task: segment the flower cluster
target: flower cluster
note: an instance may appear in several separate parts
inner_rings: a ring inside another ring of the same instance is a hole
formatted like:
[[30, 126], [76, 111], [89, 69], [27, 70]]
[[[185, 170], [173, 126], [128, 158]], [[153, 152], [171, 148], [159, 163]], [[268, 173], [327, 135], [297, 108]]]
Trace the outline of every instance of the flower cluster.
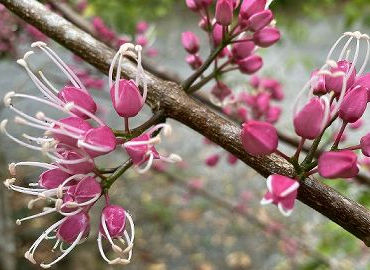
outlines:
[[[263, 65], [263, 59], [256, 53], [259, 47], [265, 48], [270, 46], [277, 42], [280, 38], [280, 31], [275, 27], [274, 16], [269, 7], [271, 1], [261, 0], [217, 0], [215, 7], [215, 12], [213, 17], [211, 11], [212, 0], [186, 0], [187, 7], [200, 15], [199, 27], [208, 33], [210, 46], [213, 48], [217, 48], [215, 58], [217, 74], [221, 74], [231, 70], [237, 69], [246, 74], [252, 74], [258, 71]], [[203, 61], [199, 53], [200, 46], [198, 37], [192, 32], [189, 31], [182, 34], [182, 42], [183, 46], [188, 53], [185, 61], [194, 69], [198, 69], [203, 65]], [[221, 65], [217, 62], [223, 58], [227, 58]]]
[[[370, 36], [356, 32], [345, 32], [337, 41], [331, 49], [327, 57], [326, 62], [321, 68], [312, 72], [310, 79], [298, 95], [293, 110], [293, 123], [295, 132], [301, 139], [299, 146], [293, 156], [289, 157], [277, 150], [278, 140], [276, 129], [268, 123], [257, 121], [249, 121], [243, 124], [241, 138], [245, 149], [250, 155], [258, 156], [276, 153], [289, 161], [295, 167], [297, 177], [293, 179], [279, 175], [271, 175], [267, 182], [268, 191], [262, 201], [263, 204], [270, 203], [275, 203], [284, 214], [289, 215], [293, 208], [300, 180], [317, 173], [324, 178], [330, 179], [355, 177], [359, 172], [358, 163], [358, 155], [355, 151], [360, 149], [364, 156], [370, 157], [370, 134], [364, 135], [358, 144], [345, 147], [339, 147], [345, 131], [348, 126], [354, 129], [359, 128], [370, 97], [370, 73], [363, 74], [369, 57], [370, 49]], [[313, 141], [308, 154], [302, 161], [299, 159], [302, 148], [306, 141]], [[319, 148], [325, 137], [330, 138]], [[335, 134], [334, 139], [332, 135], [326, 136], [331, 133]], [[363, 55], [361, 49], [365, 50]]]
[[[18, 125], [28, 126], [36, 130], [44, 131], [43, 135], [33, 136], [23, 133], [24, 140], [16, 137], [9, 132], [7, 119], [2, 121], [0, 127], [2, 133], [24, 147], [38, 151], [51, 159], [51, 163], [24, 161], [9, 164], [9, 170], [12, 177], [3, 183], [11, 190], [33, 196], [28, 206], [32, 208], [36, 202], [44, 202], [46, 205], [41, 213], [17, 220], [18, 226], [24, 221], [54, 213], [61, 215], [61, 219], [44, 231], [24, 255], [28, 260], [35, 264], [34, 255], [39, 245], [45, 240], [56, 240], [53, 251], [59, 247], [61, 254], [51, 262], [41, 262], [40, 267], [48, 268], [62, 259], [89, 236], [91, 209], [101, 197], [105, 196], [105, 206], [102, 211], [98, 237], [98, 248], [103, 259], [110, 264], [127, 264], [131, 261], [135, 230], [132, 217], [124, 208], [110, 203], [108, 192], [110, 185], [123, 173], [118, 167], [108, 178], [96, 165], [96, 158], [110, 153], [120, 146], [124, 149], [139, 173], [147, 171], [155, 160], [170, 162], [181, 161], [180, 157], [174, 154], [167, 156], [161, 155], [154, 146], [162, 140], [157, 132], [161, 129], [166, 137], [171, 134], [171, 127], [166, 124], [150, 125], [138, 133], [131, 133], [129, 126], [129, 118], [136, 116], [142, 110], [147, 94], [147, 84], [141, 62], [141, 46], [127, 43], [121, 46], [114, 58], [109, 73], [109, 86], [113, 107], [119, 116], [125, 119], [126, 132], [124, 138], [115, 134], [103, 120], [96, 116], [97, 105], [89, 92], [76, 74], [62, 60], [54, 51], [43, 42], [39, 41], [32, 44], [33, 48], [46, 54], [69, 80], [69, 84], [58, 90], [46, 77], [41, 70], [36, 73], [30, 68], [29, 60], [35, 51], [29, 51], [17, 63], [23, 67], [37, 88], [41, 92], [42, 96], [11, 92], [4, 97], [4, 103], [16, 116], [14, 122]], [[37, 182], [31, 183], [26, 187], [17, 184], [17, 168], [22, 166], [37, 167], [43, 169]], [[120, 79], [123, 58], [127, 55], [133, 57], [138, 63], [136, 80]], [[34, 116], [16, 104], [17, 99], [27, 100], [30, 108], [42, 105], [67, 116], [57, 119], [40, 110]], [[109, 259], [102, 244], [106, 238], [116, 258]], [[139, 89], [139, 85], [143, 86], [143, 95]], [[65, 249], [62, 245], [69, 245]]]
[[143, 21], [139, 21], [136, 25], [136, 31], [135, 36], [131, 37], [127, 35], [121, 35], [121, 36], [111, 29], [106, 25], [101, 17], [97, 17], [92, 18], [92, 24], [96, 32], [100, 39], [116, 47], [119, 47], [124, 44], [135, 41], [136, 44], [141, 45], [144, 50], [145, 54], [149, 57], [153, 57], [157, 56], [158, 52], [152, 45], [153, 41], [153, 34], [154, 28], [149, 26], [147, 22]]
[[[221, 107], [224, 113], [234, 119], [245, 122], [256, 120], [271, 124], [275, 124], [279, 120], [281, 113], [281, 109], [278, 105], [272, 104], [272, 101], [281, 101], [284, 97], [281, 84], [276, 79], [265, 77], [259, 77], [255, 75], [249, 80], [250, 91], [243, 91], [235, 95], [233, 91], [220, 81], [212, 88], [210, 100], [216, 105]], [[217, 165], [220, 159], [226, 152], [223, 151], [219, 153], [213, 154], [206, 159], [206, 165], [212, 167]], [[228, 153], [227, 156], [227, 162], [231, 165], [235, 165], [238, 159], [234, 156]], [[214, 145], [206, 139], [205, 144], [210, 145]]]

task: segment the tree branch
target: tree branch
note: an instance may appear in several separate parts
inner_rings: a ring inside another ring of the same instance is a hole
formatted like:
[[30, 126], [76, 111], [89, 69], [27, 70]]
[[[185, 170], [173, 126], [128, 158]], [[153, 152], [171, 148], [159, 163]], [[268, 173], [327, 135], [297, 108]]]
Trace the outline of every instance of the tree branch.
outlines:
[[[277, 173], [293, 177], [294, 169], [288, 162], [275, 155], [263, 157], [253, 157], [247, 154], [243, 149], [240, 138], [240, 126], [223, 118], [187, 95], [178, 84], [161, 80], [150, 73], [146, 73], [149, 89], [147, 102], [154, 110], [162, 109], [167, 117], [175, 119], [193, 129], [230, 152], [265, 177]], [[68, 49], [82, 58], [106, 74], [108, 70], [115, 51], [95, 39], [58, 15], [50, 11], [37, 1], [33, 0], [0, 0], [0, 2], [27, 22], [33, 25]], [[332, 188], [314, 179], [304, 179], [301, 183], [298, 195], [299, 200], [326, 216], [363, 241], [370, 246], [370, 212], [364, 207], [340, 194]], [[126, 78], [135, 78], [137, 70], [135, 65], [126, 58], [122, 65], [123, 70], [122, 76]]]

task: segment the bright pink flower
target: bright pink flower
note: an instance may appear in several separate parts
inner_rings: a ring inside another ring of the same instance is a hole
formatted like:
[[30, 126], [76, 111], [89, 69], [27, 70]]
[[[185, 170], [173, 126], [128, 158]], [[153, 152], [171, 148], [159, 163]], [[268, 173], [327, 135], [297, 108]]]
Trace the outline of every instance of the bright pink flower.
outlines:
[[266, 90], [271, 94], [271, 98], [275, 100], [281, 101], [284, 97], [284, 95], [281, 84], [277, 81], [278, 80], [268, 78], [264, 78], [260, 80], [260, 84], [262, 89]]
[[60, 165], [61, 166], [65, 168], [71, 172], [71, 174], [86, 174], [91, 172], [95, 169], [95, 165], [93, 161], [88, 157], [81, 154], [75, 151], [65, 150], [61, 153], [61, 158], [65, 160], [66, 161], [65, 163], [61, 162]]
[[237, 109], [237, 113], [239, 117], [243, 122], [247, 122], [248, 120], [248, 110], [245, 106], [241, 106]]
[[317, 97], [313, 97], [294, 117], [294, 127], [297, 134], [303, 138], [311, 140], [315, 139], [322, 132], [323, 126], [326, 116], [324, 115], [326, 114], [325, 109], [325, 104]]
[[361, 86], [357, 86], [349, 91], [344, 98], [342, 103], [340, 104], [339, 111], [339, 117], [345, 122], [349, 123], [353, 123], [360, 119], [366, 110], [368, 97], [368, 89], [364, 87]]
[[[340, 95], [341, 92], [343, 87], [343, 82], [345, 78], [346, 82], [346, 90], [347, 90], [352, 87], [355, 81], [356, 74], [356, 70], [354, 67], [352, 70], [352, 64], [345, 60], [340, 60], [342, 61], [337, 62], [337, 67], [332, 67], [331, 66], [330, 71], [333, 75], [325, 75], [325, 86], [328, 91], [334, 91], [336, 95]], [[339, 73], [343, 71], [344, 75], [332, 76]], [[351, 71], [351, 74], [348, 73]]]
[[253, 38], [255, 44], [261, 47], [265, 48], [270, 46], [280, 40], [280, 30], [274, 27], [266, 27], [254, 33]]
[[251, 30], [255, 32], [260, 30], [270, 24], [274, 17], [272, 12], [270, 11], [272, 10], [264, 10], [262, 11], [257, 13], [251, 16], [248, 21], [248, 25]]
[[52, 135], [54, 139], [61, 143], [66, 144], [72, 146], [76, 146], [77, 144], [77, 139], [68, 135], [69, 134], [72, 133], [73, 135], [80, 136], [84, 136], [88, 130], [90, 130], [92, 127], [88, 122], [78, 117], [69, 117], [61, 119], [57, 121], [59, 122], [54, 124], [53, 128], [56, 129], [62, 133], [60, 133], [54, 132]]
[[244, 19], [248, 19], [249, 18], [253, 15], [264, 10], [265, 10], [266, 2], [266, 0], [244, 0], [241, 6], [240, 13], [240, 14]]
[[137, 35], [135, 41], [136, 39], [136, 44], [141, 45], [143, 47], [147, 46], [149, 41], [148, 40], [146, 36], [142, 34], [138, 34], [140, 35]]
[[216, 20], [217, 23], [221, 25], [226, 26], [230, 25], [232, 23], [233, 15], [234, 7], [233, 9], [233, 4], [231, 0], [217, 0], [215, 16]]
[[83, 139], [78, 141], [78, 146], [82, 149], [86, 151], [90, 156], [94, 158], [112, 152], [116, 147], [116, 138], [114, 134], [111, 129], [107, 126], [102, 126], [97, 128], [93, 128], [86, 132]]
[[263, 114], [267, 113], [268, 110], [270, 106], [270, 94], [265, 92], [261, 92], [263, 93], [259, 93], [256, 97], [255, 104], [255, 108], [258, 112], [259, 114]]
[[192, 32], [190, 31], [186, 31], [188, 32], [183, 32], [181, 38], [182, 44], [186, 51], [191, 54], [196, 54], [199, 50], [199, 40], [197, 36]]
[[139, 21], [136, 25], [136, 30], [139, 34], [143, 34], [144, 33], [148, 30], [149, 26], [149, 24], [145, 21]]
[[212, 167], [213, 167], [217, 165], [220, 159], [220, 155], [218, 154], [212, 154], [214, 155], [209, 156], [206, 160], [205, 162], [207, 166]]
[[268, 190], [261, 201], [263, 205], [272, 203], [278, 206], [279, 210], [283, 215], [288, 216], [292, 213], [297, 195], [298, 194], [299, 182], [294, 179], [284, 176], [275, 174], [271, 175], [267, 178], [267, 186]]
[[221, 44], [223, 37], [223, 26], [219, 24], [216, 23], [213, 28], [212, 34], [214, 46], [219, 46]]
[[119, 116], [127, 118], [136, 116], [141, 110], [144, 104], [144, 101], [139, 89], [135, 82], [132, 80], [120, 79], [118, 88], [116, 88], [116, 83], [113, 84], [110, 90], [111, 99], [114, 107]]
[[237, 62], [239, 69], [242, 73], [248, 74], [252, 74], [256, 72], [262, 67], [263, 63], [262, 57], [261, 57], [257, 55], [252, 55], [250, 56], [245, 58]]
[[321, 176], [325, 178], [331, 179], [338, 178], [350, 178], [354, 177], [359, 173], [359, 169], [357, 165], [357, 155], [351, 151], [347, 150], [341, 151], [333, 151], [325, 152], [319, 157], [318, 164], [318, 171]]
[[57, 231], [57, 238], [68, 244], [71, 244], [78, 240], [80, 240], [87, 237], [89, 233], [90, 229], [90, 219], [87, 213], [83, 212], [80, 213], [69, 217], [67, 217], [59, 227]]
[[370, 102], [370, 73], [367, 73], [357, 78], [354, 84], [355, 86], [359, 85], [364, 87], [368, 89], [368, 102]]
[[322, 95], [327, 93], [327, 90], [325, 84], [325, 76], [322, 74], [318, 74], [320, 70], [316, 70], [311, 73], [311, 86], [313, 89], [313, 93], [317, 95]]
[[94, 177], [88, 176], [79, 181], [75, 188], [73, 196], [74, 196], [74, 201], [78, 204], [75, 206], [79, 206], [88, 205], [94, 202], [100, 197], [102, 193], [102, 189], [100, 184], [98, 183]]
[[199, 11], [200, 7], [197, 4], [195, 0], [186, 0], [186, 4], [189, 9], [195, 12]]
[[281, 108], [277, 106], [270, 106], [266, 114], [265, 118], [266, 122], [273, 124], [277, 122], [279, 120], [281, 113]]
[[252, 75], [249, 81], [249, 83], [252, 87], [257, 89], [258, 88], [261, 81], [261, 80], [257, 75], [253, 75], [253, 77]]
[[[115, 238], [123, 235], [126, 223], [126, 213], [125, 209], [120, 206], [116, 205], [109, 205], [104, 208], [102, 212], [102, 218], [103, 218], [110, 236], [110, 237]], [[105, 237], [107, 237], [104, 229], [101, 222], [99, 229], [100, 233]]]
[[255, 46], [255, 44], [251, 41], [246, 41], [244, 42], [239, 42], [235, 43], [232, 47], [232, 53], [233, 57], [237, 60], [240, 60], [249, 56], [253, 53]]
[[[65, 86], [60, 92], [59, 90], [58, 97], [59, 99], [66, 103], [73, 103], [78, 106], [93, 114], [95, 114], [96, 110], [97, 110], [97, 106], [92, 97], [86, 92], [82, 91], [82, 90], [75, 87], [69, 86]], [[75, 108], [74, 108], [70, 111], [72, 112], [78, 116], [84, 119], [88, 119], [90, 117], [79, 110]]]
[[56, 169], [51, 169], [43, 172], [40, 176], [39, 182], [38, 182], [41, 187], [48, 189], [53, 189], [59, 187], [65, 180], [71, 176], [71, 175], [64, 171], [59, 168], [54, 168]]
[[360, 141], [361, 150], [362, 152], [365, 156], [370, 157], [370, 133], [368, 133], [368, 134], [362, 137]]
[[278, 144], [278, 136], [275, 127], [270, 124], [265, 122], [254, 121], [250, 121], [243, 124], [242, 127], [241, 137], [243, 146], [246, 152], [254, 156], [258, 156], [267, 155], [272, 153], [276, 151]]

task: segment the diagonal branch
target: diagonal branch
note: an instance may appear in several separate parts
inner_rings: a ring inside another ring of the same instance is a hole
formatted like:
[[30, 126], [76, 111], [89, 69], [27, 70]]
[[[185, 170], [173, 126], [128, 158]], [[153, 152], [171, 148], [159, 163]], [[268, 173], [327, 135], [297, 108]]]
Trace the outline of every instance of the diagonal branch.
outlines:
[[[149, 90], [147, 104], [156, 110], [162, 109], [166, 116], [174, 119], [193, 129], [222, 147], [240, 159], [246, 164], [253, 168], [264, 177], [276, 173], [290, 176], [294, 176], [294, 170], [292, 166], [280, 157], [273, 155], [262, 157], [253, 157], [247, 154], [243, 149], [240, 138], [240, 126], [223, 118], [187, 95], [178, 84], [161, 80], [150, 73], [146, 73]], [[103, 72], [107, 75], [110, 64], [115, 52], [110, 48], [95, 39], [58, 15], [52, 12], [35, 0], [0, 0], [0, 2], [27, 22], [35, 26], [47, 35]], [[332, 188], [314, 179], [306, 179], [301, 182], [298, 196], [299, 200], [326, 216], [360, 239], [370, 246], [370, 212], [364, 207], [340, 194]], [[122, 75], [126, 78], [134, 78], [136, 74], [136, 66], [126, 58], [122, 63], [123, 70]]]

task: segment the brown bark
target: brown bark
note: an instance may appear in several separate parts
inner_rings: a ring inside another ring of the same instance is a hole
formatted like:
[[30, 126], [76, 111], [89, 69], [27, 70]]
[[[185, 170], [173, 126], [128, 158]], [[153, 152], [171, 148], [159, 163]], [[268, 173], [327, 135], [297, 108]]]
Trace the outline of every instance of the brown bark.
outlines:
[[[175, 83], [164, 81], [149, 73], [146, 73], [149, 90], [147, 103], [155, 111], [162, 109], [166, 116], [175, 119], [205, 136], [239, 158], [265, 177], [273, 173], [277, 173], [294, 177], [294, 169], [288, 162], [275, 155], [257, 158], [249, 155], [243, 150], [240, 139], [240, 126], [223, 118], [209, 109], [198, 101], [186, 95], [179, 85]], [[27, 22], [35, 26], [47, 35], [106, 74], [115, 51], [95, 39], [58, 15], [48, 10], [41, 4], [34, 0], [0, 0], [0, 2]], [[304, 203], [326, 216], [370, 246], [370, 212], [366, 208], [343, 196], [333, 189], [314, 179], [307, 179], [301, 182], [298, 198]], [[122, 75], [126, 78], [134, 78], [136, 73], [136, 66], [126, 58], [123, 63], [123, 70]]]

